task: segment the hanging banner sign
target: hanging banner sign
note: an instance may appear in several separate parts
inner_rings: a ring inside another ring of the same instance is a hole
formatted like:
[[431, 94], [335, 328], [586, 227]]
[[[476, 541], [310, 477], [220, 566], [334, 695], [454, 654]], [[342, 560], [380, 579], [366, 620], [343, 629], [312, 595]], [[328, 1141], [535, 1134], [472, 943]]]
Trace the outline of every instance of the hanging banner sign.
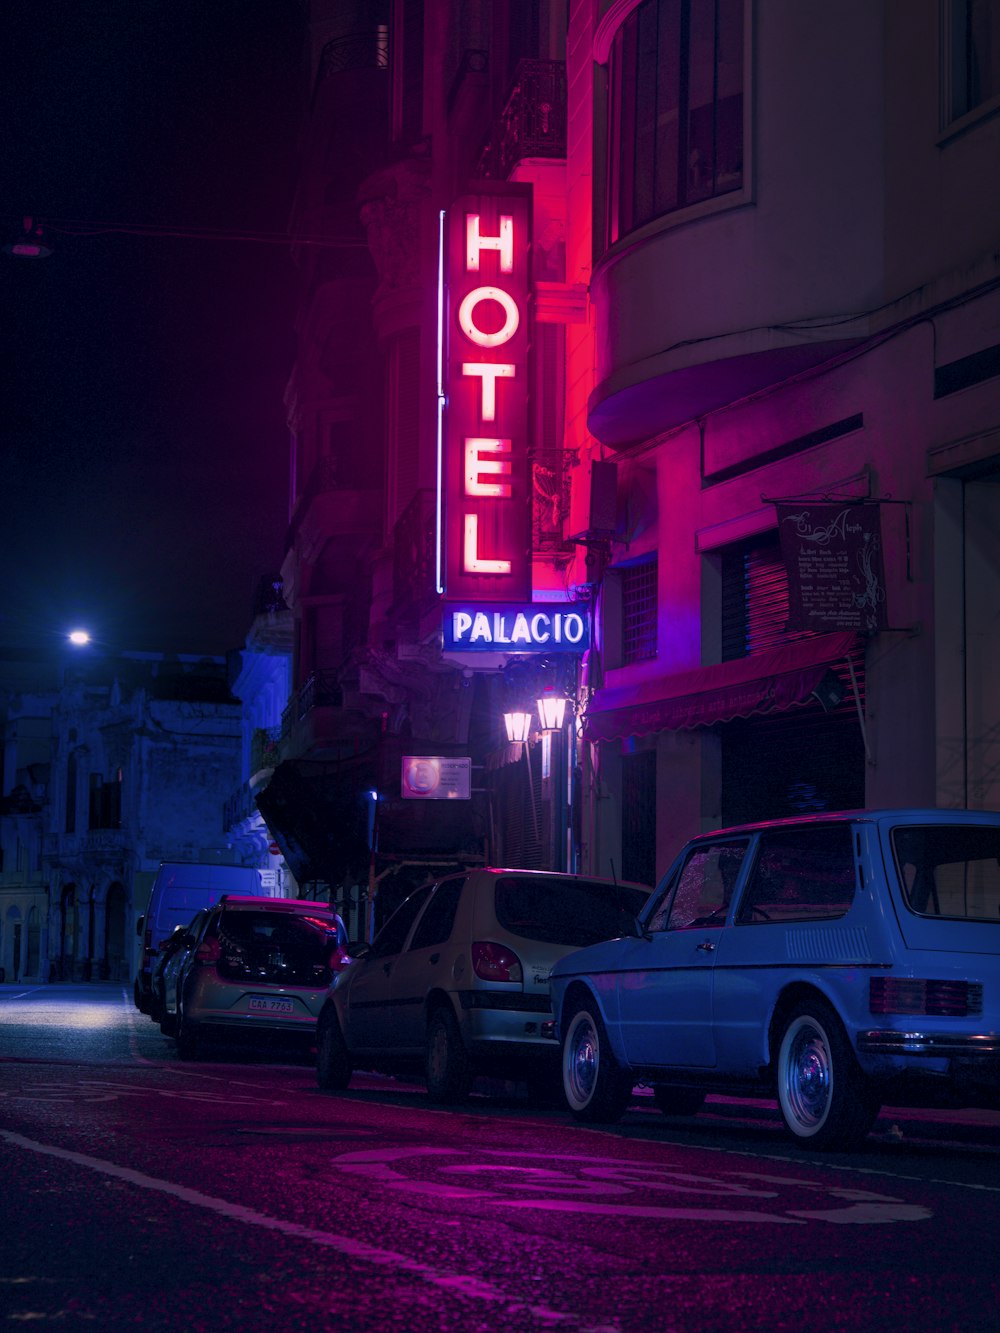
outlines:
[[460, 198], [448, 212], [444, 260], [447, 279], [445, 381], [447, 404], [441, 471], [444, 519], [444, 583], [449, 598], [495, 601], [527, 600], [531, 594], [530, 553], [531, 549], [528, 428], [531, 189], [517, 185]]
[[487, 604], [448, 604], [444, 607], [444, 648], [449, 651], [495, 653], [582, 653], [590, 647], [589, 611], [578, 609], [569, 603]]
[[882, 554], [880, 511], [878, 504], [816, 504], [776, 505], [781, 552], [788, 576], [789, 594], [788, 628], [819, 631], [852, 630], [871, 633], [886, 628], [886, 596]]

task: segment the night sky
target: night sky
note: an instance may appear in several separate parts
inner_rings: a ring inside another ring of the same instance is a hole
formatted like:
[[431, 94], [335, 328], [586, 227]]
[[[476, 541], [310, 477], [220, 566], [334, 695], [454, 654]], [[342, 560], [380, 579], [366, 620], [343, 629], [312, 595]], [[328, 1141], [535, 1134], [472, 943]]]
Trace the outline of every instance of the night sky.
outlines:
[[[236, 234], [281, 238], [287, 229], [294, 187], [297, 139], [306, 98], [303, 3], [290, 0], [6, 0], [3, 23], [2, 245], [17, 240], [23, 216], [64, 220], [47, 229], [48, 260], [22, 260], [0, 253], [4, 374], [2, 528], [0, 544], [0, 651], [19, 654], [57, 645], [72, 623], [84, 623], [108, 649], [219, 654], [244, 642], [258, 579], [279, 569], [288, 510], [288, 452], [283, 393], [292, 361], [294, 272], [287, 244], [237, 240]], [[155, 234], [80, 234], [103, 224], [134, 224]], [[224, 232], [222, 240], [170, 235], [171, 230]]]

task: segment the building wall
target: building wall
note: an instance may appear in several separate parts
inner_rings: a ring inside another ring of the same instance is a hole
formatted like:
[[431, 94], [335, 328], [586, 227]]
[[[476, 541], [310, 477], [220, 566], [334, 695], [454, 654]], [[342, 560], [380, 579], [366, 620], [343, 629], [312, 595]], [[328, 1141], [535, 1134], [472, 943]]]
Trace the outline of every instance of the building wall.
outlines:
[[[744, 194], [645, 225], [597, 260], [592, 286], [598, 383], [590, 402], [590, 426], [619, 460], [619, 526], [612, 544], [611, 574], [646, 554], [659, 554], [657, 657], [625, 668], [615, 656], [615, 603], [602, 596], [603, 680], [609, 687], [651, 688], [674, 673], [721, 661], [719, 587], [722, 554], [734, 543], [776, 530], [775, 498], [831, 496], [880, 501], [889, 628], [864, 640], [862, 789], [867, 805], [996, 805], [1000, 792], [994, 776], [1000, 706], [992, 673], [1000, 599], [995, 532], [1000, 456], [1000, 380], [995, 371], [953, 392], [942, 391], [941, 366], [995, 346], [1000, 319], [995, 107], [964, 123], [961, 134], [940, 131], [937, 5], [875, 5], [858, 1], [829, 13], [789, 2], [754, 6], [749, 34], [752, 165]], [[656, 861], [661, 872], [687, 836], [720, 823], [725, 724], [598, 744], [594, 760], [599, 791], [591, 845], [602, 868], [619, 852], [622, 759], [639, 745], [656, 745]], [[824, 443], [809, 443], [809, 436], [854, 417], [859, 424]], [[794, 344], [809, 345], [812, 365], [793, 357]], [[861, 730], [846, 701], [842, 725]], [[762, 375], [755, 353], [775, 353]]]
[[[45, 748], [49, 762], [28, 767], [36, 776], [29, 793], [33, 807], [27, 813], [12, 801], [11, 777], [25, 770], [5, 767], [0, 832], [5, 857], [0, 872], [0, 962], [10, 979], [74, 981], [108, 979], [128, 983], [133, 977], [137, 919], [145, 907], [154, 874], [161, 860], [233, 861], [224, 827], [224, 805], [240, 775], [240, 709], [228, 694], [223, 659], [166, 659], [155, 654], [126, 654], [116, 659], [94, 659], [65, 674], [62, 684], [35, 701], [5, 695], [8, 763], [17, 728], [30, 719], [32, 753]], [[94, 779], [112, 789], [104, 800], [90, 797]], [[14, 927], [21, 923], [18, 965], [13, 958]]]

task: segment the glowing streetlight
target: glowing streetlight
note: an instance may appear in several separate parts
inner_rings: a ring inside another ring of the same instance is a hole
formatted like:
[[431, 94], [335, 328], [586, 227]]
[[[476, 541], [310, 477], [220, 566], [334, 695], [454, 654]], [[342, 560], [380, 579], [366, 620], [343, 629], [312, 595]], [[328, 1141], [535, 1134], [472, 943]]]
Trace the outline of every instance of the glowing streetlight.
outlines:
[[91, 643], [91, 637], [88, 631], [82, 628], [78, 628], [70, 631], [67, 636], [70, 643], [77, 647], [84, 647]]

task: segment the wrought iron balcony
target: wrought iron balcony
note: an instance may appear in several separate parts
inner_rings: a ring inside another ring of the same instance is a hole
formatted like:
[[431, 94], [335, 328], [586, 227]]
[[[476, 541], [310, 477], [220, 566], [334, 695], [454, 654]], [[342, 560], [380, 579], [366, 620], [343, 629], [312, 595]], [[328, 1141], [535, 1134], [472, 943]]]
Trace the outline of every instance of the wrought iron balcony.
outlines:
[[256, 774], [264, 769], [275, 767], [280, 760], [280, 748], [281, 726], [256, 728], [251, 737], [250, 752], [250, 775]]
[[567, 95], [565, 63], [560, 61], [522, 60], [516, 68], [514, 82], [506, 104], [481, 155], [476, 174], [480, 178], [506, 180], [517, 163], [526, 158], [564, 158], [566, 154], [567, 120]]
[[292, 698], [282, 714], [282, 729], [285, 733], [295, 724], [316, 708], [325, 707], [334, 707], [338, 708], [343, 706], [343, 691], [334, 671], [318, 671], [310, 675], [301, 688]]

